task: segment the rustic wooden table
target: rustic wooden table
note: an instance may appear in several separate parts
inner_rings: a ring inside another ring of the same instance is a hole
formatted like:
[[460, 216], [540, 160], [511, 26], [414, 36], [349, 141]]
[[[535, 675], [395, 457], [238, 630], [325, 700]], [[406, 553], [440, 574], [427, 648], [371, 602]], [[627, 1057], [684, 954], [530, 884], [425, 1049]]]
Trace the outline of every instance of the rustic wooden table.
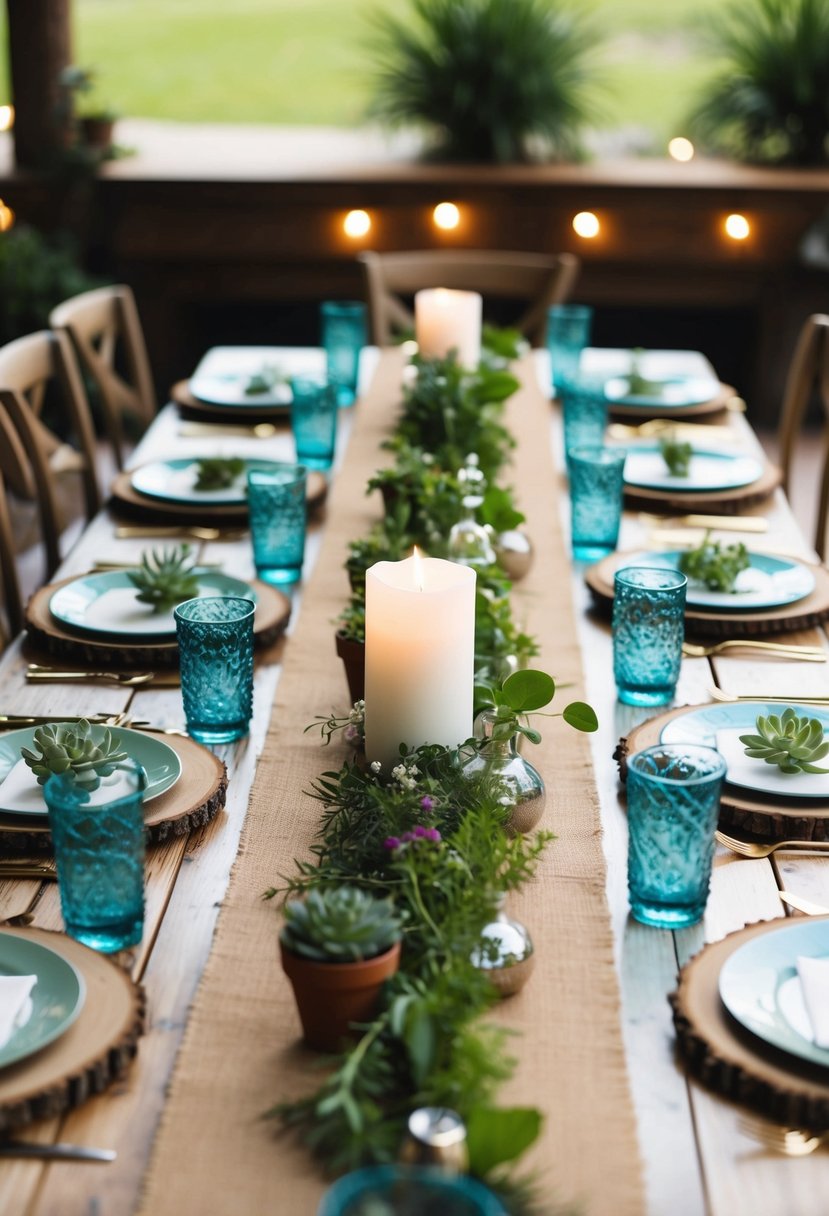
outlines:
[[[675, 934], [642, 927], [629, 919], [626, 886], [626, 825], [612, 753], [618, 738], [650, 714], [618, 705], [612, 678], [610, 631], [607, 624], [588, 614], [589, 597], [576, 564], [572, 581], [589, 700], [598, 708], [602, 726], [593, 740], [594, 769], [602, 802], [609, 899], [621, 987], [623, 1031], [651, 1216], [690, 1214], [820, 1216], [829, 1208], [829, 1157], [820, 1153], [799, 1161], [768, 1155], [738, 1130], [739, 1109], [687, 1080], [673, 1058], [674, 1037], [666, 995], [674, 988], [678, 966], [707, 942], [751, 922], [787, 915], [777, 893], [782, 887], [829, 905], [829, 858], [778, 853], [776, 860], [747, 861], [719, 852], [704, 924]], [[25, 1137], [42, 1143], [58, 1139], [118, 1149], [118, 1162], [109, 1166], [4, 1161], [0, 1167], [0, 1211], [15, 1216], [130, 1213], [136, 1207], [190, 1005], [210, 951], [214, 927], [236, 851], [258, 757], [263, 745], [281, 667], [278, 661], [257, 668], [251, 736], [235, 746], [218, 749], [230, 772], [227, 807], [208, 827], [152, 850], [147, 862], [147, 925], [141, 945], [124, 962], [147, 990], [149, 1017], [139, 1057], [122, 1083], [63, 1117], [26, 1128]], [[0, 711], [44, 713], [127, 710], [161, 725], [183, 726], [180, 691], [149, 687], [133, 691], [105, 685], [32, 685], [25, 682], [25, 662], [18, 642], [7, 651], [0, 666]], [[829, 693], [829, 667], [748, 657], [685, 660], [676, 704], [705, 703], [712, 682], [733, 692]], [[0, 919], [32, 912], [36, 926], [61, 928], [57, 885], [25, 881], [0, 881]], [[104, 513], [92, 524], [65, 563], [62, 574], [83, 572], [99, 557], [130, 560], [151, 542], [115, 539], [113, 521]], [[781, 493], [751, 513], [764, 516], [770, 527], [754, 546], [812, 557]], [[182, 436], [176, 415], [169, 408], [162, 413], [136, 454], [141, 459], [215, 449], [215, 444]], [[202, 544], [198, 555], [243, 578], [253, 575], [249, 541]], [[619, 548], [634, 549], [650, 543], [653, 524], [626, 512]], [[290, 440], [283, 435], [255, 442], [256, 454], [290, 455]], [[757, 443], [743, 417], [732, 417], [736, 441], [753, 451]], [[552, 412], [551, 439], [561, 469], [559, 420]], [[601, 1162], [601, 1102], [597, 1095], [595, 1156]], [[308, 563], [315, 561], [321, 524], [309, 534]], [[797, 641], [826, 644], [822, 631], [812, 630], [796, 636]], [[339, 459], [344, 453], [350, 417], [343, 413]], [[539, 371], [546, 384], [544, 356]]]

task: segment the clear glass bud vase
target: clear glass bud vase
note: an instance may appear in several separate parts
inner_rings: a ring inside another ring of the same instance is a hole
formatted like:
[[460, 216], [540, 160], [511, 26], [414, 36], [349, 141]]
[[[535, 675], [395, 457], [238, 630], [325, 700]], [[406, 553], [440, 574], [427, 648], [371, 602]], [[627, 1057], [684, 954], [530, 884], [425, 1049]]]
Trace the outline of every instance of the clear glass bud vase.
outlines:
[[517, 750], [518, 735], [506, 739], [494, 738], [493, 733], [497, 721], [495, 710], [483, 710], [476, 720], [475, 729], [477, 737], [483, 741], [476, 752], [461, 765], [461, 775], [470, 780], [485, 780], [498, 784], [495, 794], [506, 806], [507, 800], [512, 809], [507, 827], [515, 833], [523, 834], [531, 830], [539, 823], [545, 808], [546, 792], [543, 780], [537, 770]]

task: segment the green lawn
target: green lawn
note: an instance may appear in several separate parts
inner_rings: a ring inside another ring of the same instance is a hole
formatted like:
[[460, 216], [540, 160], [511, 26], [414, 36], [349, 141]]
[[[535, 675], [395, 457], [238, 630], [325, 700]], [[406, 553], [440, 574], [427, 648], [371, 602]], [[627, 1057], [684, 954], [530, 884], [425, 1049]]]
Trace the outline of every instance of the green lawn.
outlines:
[[[127, 115], [195, 121], [210, 121], [354, 125], [361, 120], [371, 90], [370, 15], [379, 8], [405, 13], [408, 0], [210, 0], [74, 0], [75, 62], [97, 68], [100, 98]], [[609, 40], [601, 54], [602, 82], [600, 93], [607, 127], [635, 124], [651, 129], [659, 142], [682, 129], [682, 119], [710, 71], [704, 52], [697, 44], [693, 33], [721, 0], [594, 0], [590, 7]]]

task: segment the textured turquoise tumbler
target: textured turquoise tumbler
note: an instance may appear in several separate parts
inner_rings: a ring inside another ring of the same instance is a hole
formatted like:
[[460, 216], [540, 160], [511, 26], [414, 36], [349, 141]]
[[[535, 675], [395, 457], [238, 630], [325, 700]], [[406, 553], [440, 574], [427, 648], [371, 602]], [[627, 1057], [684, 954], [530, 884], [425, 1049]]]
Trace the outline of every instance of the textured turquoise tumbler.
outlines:
[[199, 742], [210, 744], [231, 742], [247, 734], [252, 710], [253, 682], [253, 623], [255, 606], [252, 600], [234, 597], [201, 597], [185, 601], [174, 609], [179, 647], [182, 695], [188, 733]]
[[619, 700], [627, 704], [642, 706], [657, 706], [669, 703], [673, 698], [681, 666], [687, 578], [677, 571], [647, 567], [626, 567], [615, 573], [612, 623], [614, 672]]

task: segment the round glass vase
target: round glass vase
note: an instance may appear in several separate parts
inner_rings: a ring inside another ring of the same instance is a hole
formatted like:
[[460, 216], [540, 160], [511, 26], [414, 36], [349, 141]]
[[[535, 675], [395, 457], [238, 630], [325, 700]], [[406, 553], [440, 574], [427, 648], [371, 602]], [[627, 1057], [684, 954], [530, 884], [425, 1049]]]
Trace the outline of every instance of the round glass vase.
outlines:
[[546, 792], [543, 779], [533, 765], [518, 752], [519, 735], [515, 734], [506, 739], [492, 737], [497, 721], [495, 710], [484, 710], [477, 716], [474, 732], [481, 741], [473, 755], [461, 764], [461, 775], [466, 779], [496, 783], [500, 787], [494, 794], [505, 806], [507, 798], [512, 809], [506, 825], [507, 829], [518, 834], [528, 833], [538, 824], [544, 812], [546, 800]]

